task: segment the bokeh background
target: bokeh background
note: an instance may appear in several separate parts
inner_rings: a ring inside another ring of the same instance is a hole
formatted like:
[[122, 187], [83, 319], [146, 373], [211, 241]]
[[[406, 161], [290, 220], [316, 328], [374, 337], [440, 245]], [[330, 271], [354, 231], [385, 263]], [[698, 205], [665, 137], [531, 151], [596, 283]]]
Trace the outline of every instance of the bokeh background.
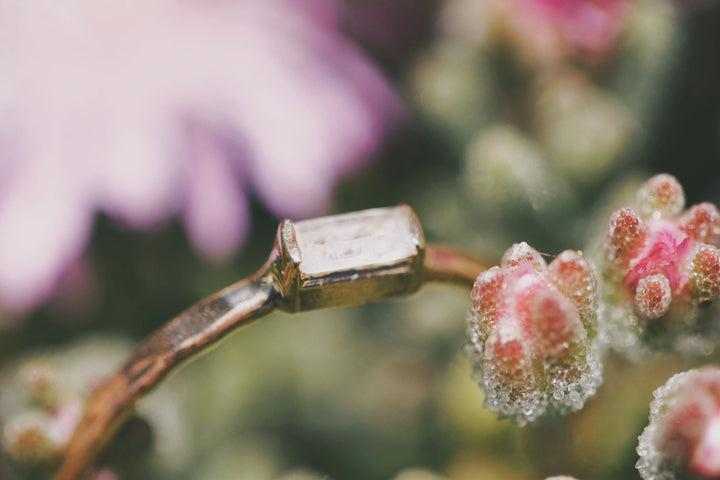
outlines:
[[[720, 4], [711, 1], [627, 0], [163, 0], [156, 2], [0, 0], [0, 475], [1, 479], [47, 478], [73, 428], [89, 389], [115, 368], [134, 343], [197, 300], [255, 271], [269, 254], [278, 220], [407, 203], [417, 211], [428, 240], [456, 245], [495, 261], [513, 242], [526, 241], [551, 256], [567, 248], [593, 250], [609, 211], [630, 201], [638, 185], [652, 173], [670, 172], [684, 184], [688, 204], [720, 200]], [[582, 479], [635, 478], [637, 436], [647, 422], [651, 392], [674, 373], [719, 359], [687, 360], [663, 354], [634, 365], [611, 355], [601, 391], [579, 415], [524, 430], [482, 408], [483, 394], [470, 378], [470, 364], [461, 354], [469, 292], [428, 286], [413, 297], [370, 306], [270, 317], [235, 334], [209, 354], [187, 366], [148, 397], [102, 458], [93, 479], [331, 479], [342, 480], [535, 479], [564, 473]]]

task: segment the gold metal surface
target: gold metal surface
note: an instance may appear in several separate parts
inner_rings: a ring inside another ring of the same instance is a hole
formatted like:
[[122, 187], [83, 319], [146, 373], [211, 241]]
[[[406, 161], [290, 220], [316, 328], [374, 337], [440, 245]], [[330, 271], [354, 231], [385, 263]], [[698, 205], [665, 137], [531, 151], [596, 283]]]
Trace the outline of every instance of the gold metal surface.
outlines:
[[279, 226], [274, 247], [266, 264], [255, 274], [201, 301], [159, 329], [135, 349], [118, 372], [94, 390], [86, 406], [84, 414], [67, 446], [63, 461], [53, 480], [74, 480], [82, 478], [96, 456], [130, 414], [138, 400], [178, 366], [210, 348], [226, 335], [276, 309], [293, 312], [329, 307], [366, 303], [413, 293], [425, 282], [451, 283], [469, 288], [485, 266], [475, 258], [450, 248], [426, 245], [418, 219], [410, 207], [403, 205], [295, 222], [284, 220]]

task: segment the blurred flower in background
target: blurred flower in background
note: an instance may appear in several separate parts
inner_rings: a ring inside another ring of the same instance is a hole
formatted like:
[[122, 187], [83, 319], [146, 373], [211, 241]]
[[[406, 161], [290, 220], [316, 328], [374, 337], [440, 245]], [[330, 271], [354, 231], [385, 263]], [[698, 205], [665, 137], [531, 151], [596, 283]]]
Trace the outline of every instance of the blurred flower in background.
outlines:
[[[437, 35], [419, 54], [409, 71], [408, 86], [419, 115], [433, 132], [445, 135], [447, 148], [460, 158], [458, 175], [469, 207], [473, 210], [484, 245], [499, 245], [492, 254], [499, 256], [507, 244], [525, 240], [544, 248], [541, 244], [567, 246], [588, 221], [584, 213], [596, 194], [623, 169], [647, 160], [648, 139], [652, 137], [682, 42], [683, 34], [678, 10], [669, 0], [566, 1], [562, 0], [446, 0], [439, 8]], [[509, 241], [496, 238], [509, 233]]]
[[[13, 462], [24, 467], [24, 478], [47, 478], [64, 449], [80, 417], [84, 403], [92, 390], [105, 377], [115, 370], [130, 350], [131, 343], [119, 337], [89, 337], [58, 349], [26, 354], [7, 368], [0, 370], [0, 422], [3, 426], [0, 441], [6, 455], [3, 460]], [[113, 445], [131, 449], [134, 455], [126, 455], [119, 464], [109, 467], [131, 478], [141, 476], [151, 468], [178, 473], [188, 466], [183, 460], [191, 455], [193, 446], [190, 434], [187, 430], [187, 415], [176, 392], [164, 385], [148, 402], [144, 402]], [[0, 466], [0, 477], [14, 479], [12, 475]], [[106, 478], [98, 474], [92, 478]]]
[[297, 2], [288, 0], [195, 2], [191, 1], [121, 2], [80, 0], [58, 3], [35, 0], [24, 2], [0, 0], [0, 273], [0, 304], [11, 311], [26, 310], [49, 296], [61, 274], [80, 258], [91, 233], [95, 212], [103, 211], [129, 227], [143, 229], [176, 214], [181, 215], [193, 243], [204, 256], [220, 260], [232, 254], [245, 237], [248, 223], [248, 194], [256, 194], [277, 216], [306, 217], [326, 210], [335, 180], [360, 166], [378, 145], [387, 128], [399, 118], [399, 104], [380, 72], [338, 31], [336, 5], [332, 0]]
[[444, 6], [441, 18], [441, 30], [443, 34], [478, 46], [490, 43], [508, 43], [525, 63], [535, 66], [545, 66], [561, 62], [572, 56], [586, 56], [590, 54], [604, 54], [616, 47], [616, 40], [626, 21], [628, 0], [448, 0]]
[[628, 0], [521, 0], [520, 4], [530, 12], [535, 13], [535, 19], [544, 20], [553, 25], [563, 37], [580, 47], [592, 51], [604, 51], [611, 48], [620, 29]]

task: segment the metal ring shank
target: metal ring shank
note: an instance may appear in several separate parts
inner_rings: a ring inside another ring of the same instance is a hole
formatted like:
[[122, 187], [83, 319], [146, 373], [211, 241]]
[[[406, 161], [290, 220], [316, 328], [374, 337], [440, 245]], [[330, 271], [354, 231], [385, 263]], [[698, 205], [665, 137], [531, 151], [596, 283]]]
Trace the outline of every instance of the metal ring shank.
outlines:
[[281, 303], [281, 296], [277, 288], [272, 269], [269, 264], [262, 271], [223, 290], [203, 300], [181, 314], [147, 338], [133, 351], [119, 372], [95, 389], [87, 403], [85, 413], [68, 444], [63, 464], [55, 476], [54, 480], [72, 480], [80, 477], [95, 457], [131, 413], [137, 401], [184, 361], [205, 351], [229, 333], [269, 313]]
[[439, 245], [430, 244], [426, 246], [422, 277], [422, 283], [432, 282], [453, 284], [458, 286], [471, 288], [480, 273], [488, 268], [483, 260], [472, 256], [455, 248]]
[[[183, 362], [205, 351], [226, 335], [284, 305], [287, 278], [283, 278], [281, 263], [276, 249], [270, 260], [261, 271], [249, 278], [237, 283], [202, 301], [181, 314], [152, 335], [137, 347], [117, 374], [95, 389], [87, 403], [85, 413], [68, 444], [63, 462], [53, 480], [73, 480], [81, 477], [95, 457], [131, 413], [136, 402]], [[479, 261], [456, 250], [429, 245], [425, 249], [420, 282], [443, 282], [469, 287], [485, 266]]]

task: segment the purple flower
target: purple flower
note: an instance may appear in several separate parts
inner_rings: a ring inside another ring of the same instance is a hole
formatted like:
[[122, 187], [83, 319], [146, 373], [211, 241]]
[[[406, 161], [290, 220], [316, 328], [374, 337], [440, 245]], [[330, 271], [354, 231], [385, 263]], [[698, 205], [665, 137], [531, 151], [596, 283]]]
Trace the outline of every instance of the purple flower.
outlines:
[[0, 265], [0, 304], [12, 310], [24, 310], [49, 296], [63, 270], [77, 260], [85, 248], [96, 211], [103, 211], [133, 228], [145, 228], [173, 214], [181, 214], [193, 243], [206, 257], [223, 258], [235, 251], [245, 235], [248, 221], [247, 193], [254, 192], [278, 216], [304, 217], [322, 212], [328, 205], [334, 182], [360, 165], [378, 145], [384, 132], [398, 118], [399, 104], [379, 72], [338, 32], [334, 0], [291, 1], [279, 0], [114, 2], [91, 0], [60, 2], [0, 0]]

